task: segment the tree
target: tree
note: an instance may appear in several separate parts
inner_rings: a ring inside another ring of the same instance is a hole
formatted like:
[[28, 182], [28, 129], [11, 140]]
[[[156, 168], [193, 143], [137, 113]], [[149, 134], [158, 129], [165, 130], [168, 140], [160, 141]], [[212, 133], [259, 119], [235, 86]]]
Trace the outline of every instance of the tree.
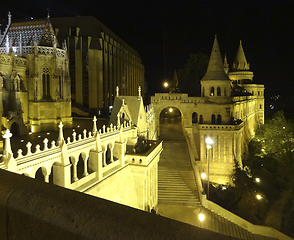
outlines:
[[191, 96], [196, 96], [200, 94], [200, 81], [206, 73], [208, 64], [209, 58], [208, 56], [200, 52], [201, 53], [194, 53], [190, 54], [189, 58], [183, 68], [182, 68], [178, 70], [179, 88], [181, 92], [190, 94], [188, 95]]
[[279, 110], [270, 120], [266, 121], [264, 125], [261, 126], [257, 129], [255, 137], [250, 143], [248, 149], [248, 156], [244, 160], [244, 164], [248, 165], [252, 171], [256, 170], [262, 166], [272, 173], [276, 179], [283, 188], [288, 190], [293, 191], [294, 177], [294, 125], [293, 121], [286, 119], [283, 112]]

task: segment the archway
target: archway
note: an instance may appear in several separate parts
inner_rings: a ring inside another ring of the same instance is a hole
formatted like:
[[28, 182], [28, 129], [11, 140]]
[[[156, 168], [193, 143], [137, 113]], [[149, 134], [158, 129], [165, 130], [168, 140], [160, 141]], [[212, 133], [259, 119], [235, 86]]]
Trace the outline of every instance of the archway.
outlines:
[[35, 180], [36, 179], [40, 181], [44, 181], [44, 177], [41, 166], [36, 172], [35, 176]]
[[178, 108], [170, 106], [163, 109], [160, 113], [159, 118], [160, 138], [161, 139], [167, 140], [171, 140], [175, 138], [179, 135], [180, 137], [182, 134], [182, 114]]

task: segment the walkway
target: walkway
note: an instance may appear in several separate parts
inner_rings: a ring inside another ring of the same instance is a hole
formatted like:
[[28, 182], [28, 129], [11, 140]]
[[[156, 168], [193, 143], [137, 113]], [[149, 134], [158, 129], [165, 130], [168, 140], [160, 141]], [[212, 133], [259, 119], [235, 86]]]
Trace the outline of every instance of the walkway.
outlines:
[[246, 230], [231, 222], [221, 216], [216, 214], [205, 208], [201, 207], [193, 169], [191, 165], [188, 147], [184, 136], [182, 130], [180, 119], [166, 119], [161, 121], [160, 130], [161, 134], [160, 139], [163, 140], [163, 151], [159, 162], [158, 171], [158, 214], [173, 219], [200, 227], [201, 226], [198, 217], [199, 212], [202, 211], [205, 215], [205, 220], [203, 223], [202, 227], [212, 231], [242, 239], [262, 239], [256, 235], [254, 236]]

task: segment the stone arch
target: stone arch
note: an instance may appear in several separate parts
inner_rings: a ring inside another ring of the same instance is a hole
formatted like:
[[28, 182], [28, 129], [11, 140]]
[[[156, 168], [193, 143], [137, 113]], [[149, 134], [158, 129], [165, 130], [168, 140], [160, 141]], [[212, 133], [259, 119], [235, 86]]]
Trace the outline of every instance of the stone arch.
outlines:
[[84, 165], [84, 161], [86, 161], [85, 157], [86, 159], [86, 157], [84, 153], [80, 153], [77, 162], [78, 160], [77, 165], [77, 175], [78, 179], [80, 179], [84, 177], [85, 167]]
[[41, 181], [45, 181], [45, 176], [47, 172], [47, 169], [46, 168], [42, 166], [43, 167], [40, 167], [36, 170], [35, 175], [35, 177], [34, 178]]
[[56, 165], [60, 165], [60, 162], [56, 161], [52, 163], [53, 164], [47, 167], [50, 169], [49, 182], [49, 183], [53, 184], [54, 182], [54, 166]]
[[198, 116], [197, 112], [193, 112], [192, 115], [192, 123], [198, 123]]

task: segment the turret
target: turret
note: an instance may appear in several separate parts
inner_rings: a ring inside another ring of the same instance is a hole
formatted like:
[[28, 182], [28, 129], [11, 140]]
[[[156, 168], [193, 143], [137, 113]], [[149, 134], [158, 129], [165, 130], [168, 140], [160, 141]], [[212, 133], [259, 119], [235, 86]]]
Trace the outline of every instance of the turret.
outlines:
[[249, 63], [247, 63], [247, 62], [244, 51], [243, 49], [241, 39], [240, 41], [239, 48], [238, 48], [236, 56], [234, 61], [232, 65], [232, 69], [230, 73], [229, 71], [229, 77], [233, 82], [237, 84], [250, 83], [253, 79], [253, 72], [249, 71], [250, 67]]
[[224, 66], [219, 48], [218, 41], [217, 42], [217, 37], [215, 34], [215, 38], [210, 58], [207, 71], [204, 77], [202, 78], [201, 83], [201, 95], [205, 97], [226, 97], [230, 96], [231, 88], [231, 82], [224, 70]]

